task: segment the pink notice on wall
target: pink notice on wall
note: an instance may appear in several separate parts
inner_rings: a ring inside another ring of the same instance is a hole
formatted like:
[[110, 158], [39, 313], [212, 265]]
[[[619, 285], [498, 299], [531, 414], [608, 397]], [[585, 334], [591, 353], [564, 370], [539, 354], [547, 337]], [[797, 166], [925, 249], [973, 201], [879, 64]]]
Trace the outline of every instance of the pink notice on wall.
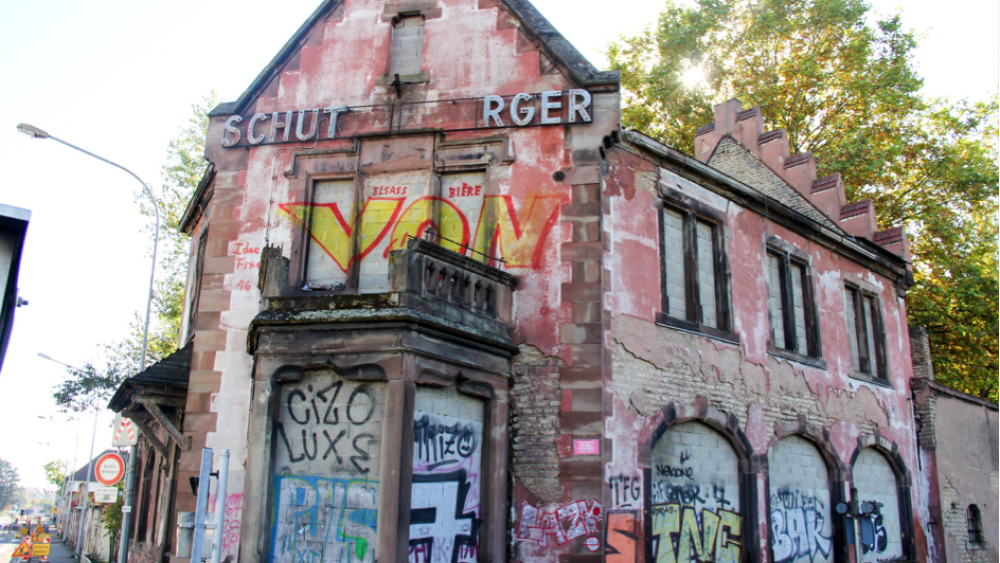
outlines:
[[599, 439], [575, 439], [573, 442], [573, 455], [600, 455], [599, 443]]

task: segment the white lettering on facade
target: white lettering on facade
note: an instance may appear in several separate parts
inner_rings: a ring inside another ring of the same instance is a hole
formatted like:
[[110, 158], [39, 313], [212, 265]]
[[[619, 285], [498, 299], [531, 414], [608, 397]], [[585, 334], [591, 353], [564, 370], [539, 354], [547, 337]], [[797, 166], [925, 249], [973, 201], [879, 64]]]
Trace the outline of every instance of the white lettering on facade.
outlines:
[[[501, 118], [505, 109], [515, 127], [567, 124], [592, 123], [592, 117], [589, 110], [592, 100], [591, 92], [580, 89], [572, 89], [567, 91], [546, 91], [538, 94], [519, 93], [509, 98], [509, 105], [501, 95], [487, 95], [482, 98], [482, 121], [476, 124], [475, 128], [509, 127]], [[311, 141], [321, 139], [321, 122], [325, 117], [328, 121], [325, 139], [337, 138], [338, 116], [352, 112], [351, 108], [344, 106], [299, 110], [276, 111], [271, 113], [257, 113], [250, 117], [244, 131], [239, 126], [244, 120], [244, 116], [234, 115], [227, 118], [221, 145], [224, 149], [239, 145], [245, 133], [246, 144], [253, 146], [264, 144]], [[361, 109], [362, 113], [379, 111], [380, 105]], [[269, 129], [265, 132], [260, 125], [269, 120]], [[458, 129], [469, 128], [467, 123], [455, 124]], [[441, 130], [450, 130], [446, 124]]]

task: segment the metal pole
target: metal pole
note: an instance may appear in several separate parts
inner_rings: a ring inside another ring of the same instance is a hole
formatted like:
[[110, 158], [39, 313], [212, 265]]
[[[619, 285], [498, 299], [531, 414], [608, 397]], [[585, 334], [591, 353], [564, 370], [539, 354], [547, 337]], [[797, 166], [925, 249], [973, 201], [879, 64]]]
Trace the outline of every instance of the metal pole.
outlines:
[[87, 495], [89, 494], [89, 484], [93, 467], [93, 462], [94, 446], [96, 439], [96, 432], [99, 412], [96, 406], [94, 408], [94, 424], [90, 454], [86, 476], [81, 511], [79, 532], [78, 533], [77, 554], [82, 556], [83, 550], [83, 538], [85, 517], [89, 511], [89, 503]]
[[206, 516], [207, 504], [210, 488], [210, 477], [213, 455], [212, 449], [208, 448], [203, 448], [198, 487], [195, 518], [195, 527], [193, 535], [191, 561], [195, 563], [201, 562], [203, 558], [201, 557], [204, 533], [206, 526]]
[[120, 534], [120, 542], [118, 556], [118, 563], [127, 563], [128, 541], [128, 535], [130, 520], [133, 482], [136, 451], [136, 446], [129, 446], [128, 457], [123, 495], [123, 507], [122, 528]]
[[216, 492], [215, 522], [211, 563], [220, 563], [223, 533], [228, 476], [229, 456], [229, 449], [223, 449], [220, 453], [220, 460]]
[[143, 339], [143, 345], [140, 364], [140, 372], [145, 369], [148, 340], [148, 332], [150, 323], [151, 305], [153, 297], [156, 262], [160, 224], [160, 217], [158, 209], [158, 203], [148, 186], [134, 173], [125, 167], [51, 135], [47, 134], [47, 138], [74, 149], [120, 169], [131, 175], [142, 185], [145, 192], [152, 201], [155, 214], [156, 223], [154, 241], [153, 258], [150, 278], [150, 282]]
[[[148, 335], [150, 323], [152, 302], [154, 294], [156, 265], [160, 227], [161, 221], [157, 201], [147, 184], [132, 171], [116, 163], [35, 128], [22, 124], [18, 126], [18, 130], [26, 129], [32, 132], [28, 133], [36, 138], [50, 138], [55, 141], [120, 169], [124, 171], [140, 182], [144, 191], [152, 202], [155, 216], [155, 225], [154, 244], [148, 294], [139, 372], [145, 370], [148, 345]], [[130, 513], [123, 513], [121, 537], [126, 538], [130, 521]], [[128, 479], [124, 493], [126, 501], [124, 506], [128, 506], [132, 496], [132, 480]], [[122, 550], [120, 550], [119, 563], [125, 563], [125, 559], [121, 557]]]

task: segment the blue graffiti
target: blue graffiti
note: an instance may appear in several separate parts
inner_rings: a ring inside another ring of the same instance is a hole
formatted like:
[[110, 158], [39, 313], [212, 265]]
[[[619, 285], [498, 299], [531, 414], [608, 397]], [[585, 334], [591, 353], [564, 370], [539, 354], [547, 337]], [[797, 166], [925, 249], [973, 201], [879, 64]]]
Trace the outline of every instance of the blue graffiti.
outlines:
[[287, 563], [321, 563], [326, 560], [340, 563], [368, 563], [374, 560], [374, 543], [377, 521], [378, 481], [366, 479], [343, 479], [319, 476], [278, 475], [274, 479], [275, 496], [271, 517], [271, 561]]

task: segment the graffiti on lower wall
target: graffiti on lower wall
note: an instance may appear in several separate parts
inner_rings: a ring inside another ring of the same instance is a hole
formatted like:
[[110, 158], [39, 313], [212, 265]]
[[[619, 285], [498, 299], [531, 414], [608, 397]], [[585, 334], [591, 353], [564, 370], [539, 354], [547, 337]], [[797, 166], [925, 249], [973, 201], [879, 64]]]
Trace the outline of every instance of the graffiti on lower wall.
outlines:
[[770, 517], [772, 549], [776, 563], [793, 562], [800, 558], [810, 562], [827, 560], [831, 557], [832, 547], [831, 537], [822, 534], [826, 520], [824, 514], [829, 512], [823, 500], [809, 491], [802, 491], [783, 488], [770, 497], [771, 511]]
[[694, 506], [677, 503], [653, 505], [652, 520], [653, 552], [656, 556], [657, 563], [694, 562], [709, 561], [723, 563], [739, 563], [742, 549], [741, 538], [742, 516], [735, 512], [723, 509], [712, 510], [704, 507], [699, 514]]
[[275, 563], [374, 563], [375, 551], [378, 497], [378, 482], [366, 479], [340, 479], [321, 476], [291, 476], [279, 475], [274, 478], [275, 500], [273, 509], [274, 521], [271, 534], [271, 561]]
[[409, 563], [476, 563], [479, 558], [479, 535], [481, 524], [480, 496], [481, 492], [482, 422], [416, 410], [414, 418], [414, 445], [410, 524]]
[[[586, 536], [595, 536], [599, 531], [599, 524], [603, 519], [603, 504], [595, 500], [589, 503], [583, 499], [558, 507], [553, 506], [538, 508], [526, 502], [522, 503], [516, 538], [518, 542], [529, 542], [544, 547], [548, 546], [550, 540], [557, 545], [564, 545], [575, 539]], [[588, 548], [593, 545], [592, 552], [599, 548], [599, 541], [592, 543], [588, 537]]]
[[234, 562], [238, 555], [244, 492], [227, 495], [226, 500], [222, 536], [222, 554], [224, 560], [231, 557]]
[[607, 515], [607, 520], [605, 538], [605, 563], [636, 563], [639, 559], [640, 542], [638, 538], [642, 537], [640, 512], [633, 510], [608, 510]]
[[274, 472], [271, 479], [273, 504], [269, 515], [271, 528], [270, 549], [272, 563], [370, 563], [374, 562], [379, 484], [379, 449], [384, 409], [385, 383], [346, 380], [330, 371], [309, 374], [300, 381], [282, 383], [276, 395], [277, 414], [274, 424]]

